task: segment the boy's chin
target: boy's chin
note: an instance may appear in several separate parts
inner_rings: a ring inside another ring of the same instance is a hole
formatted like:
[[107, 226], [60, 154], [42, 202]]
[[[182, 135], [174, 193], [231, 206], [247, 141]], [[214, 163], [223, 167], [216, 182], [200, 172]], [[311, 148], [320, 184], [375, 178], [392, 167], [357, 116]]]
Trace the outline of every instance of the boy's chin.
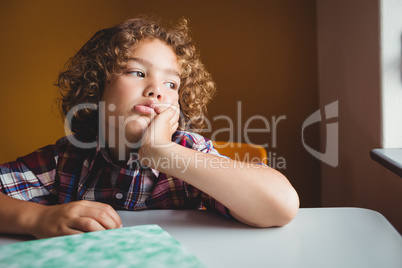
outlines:
[[139, 116], [141, 117], [137, 117], [134, 119], [129, 121], [126, 119], [125, 127], [126, 131], [131, 132], [133, 131], [146, 130], [150, 124], [152, 120], [153, 119], [148, 116]]
[[124, 131], [125, 136], [127, 141], [132, 142], [137, 142], [141, 139], [145, 132], [148, 128], [150, 124], [150, 122], [149, 121], [146, 125], [144, 122], [145, 121], [139, 122], [133, 121], [126, 125], [124, 130], [120, 130], [123, 131]]

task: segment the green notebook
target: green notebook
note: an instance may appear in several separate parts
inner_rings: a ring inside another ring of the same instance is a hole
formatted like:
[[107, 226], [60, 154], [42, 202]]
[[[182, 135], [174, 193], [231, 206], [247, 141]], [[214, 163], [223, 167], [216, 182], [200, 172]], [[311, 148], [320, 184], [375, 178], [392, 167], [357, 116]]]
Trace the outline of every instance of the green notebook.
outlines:
[[67, 236], [16, 243], [10, 245], [0, 246], [0, 267], [86, 267], [109, 267], [113, 268], [124, 267], [206, 267], [181, 244], [160, 227], [157, 225], [143, 225], [138, 226]]

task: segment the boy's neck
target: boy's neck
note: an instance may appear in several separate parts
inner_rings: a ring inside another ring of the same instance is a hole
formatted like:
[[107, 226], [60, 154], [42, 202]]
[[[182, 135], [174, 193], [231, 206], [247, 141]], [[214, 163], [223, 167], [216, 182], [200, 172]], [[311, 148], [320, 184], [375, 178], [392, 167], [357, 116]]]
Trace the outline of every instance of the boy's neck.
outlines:
[[129, 160], [133, 154], [137, 154], [140, 148], [141, 142], [141, 138], [135, 137], [125, 138], [127, 137], [122, 137], [118, 135], [114, 135], [114, 137], [110, 137], [108, 132], [104, 133], [105, 137], [105, 143], [107, 151], [113, 163], [114, 163], [122, 167], [126, 167]]
[[[108, 153], [113, 163], [122, 167], [127, 167], [127, 164], [129, 160], [133, 154], [138, 154], [139, 148], [132, 149], [134, 148], [125, 147], [123, 148], [116, 147], [110, 148], [112, 147], [106, 147]], [[122, 149], [124, 150], [124, 154], [120, 154], [120, 150], [118, 149]]]

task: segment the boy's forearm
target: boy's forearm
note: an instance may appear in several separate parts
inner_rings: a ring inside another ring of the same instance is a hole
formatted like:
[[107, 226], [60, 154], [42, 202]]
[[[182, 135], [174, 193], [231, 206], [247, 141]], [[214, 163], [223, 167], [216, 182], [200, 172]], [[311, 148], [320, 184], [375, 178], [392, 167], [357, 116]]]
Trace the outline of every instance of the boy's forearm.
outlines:
[[32, 230], [35, 219], [39, 213], [43, 206], [43, 205], [38, 204], [31, 202], [19, 200], [8, 196], [0, 192], [0, 233], [17, 234], [24, 234], [33, 235]]
[[170, 166], [163, 165], [155, 168], [162, 172], [178, 178], [194, 186], [213, 197], [227, 207], [235, 218], [247, 224], [261, 227], [276, 226], [281, 226], [287, 223], [296, 215], [299, 205], [298, 197], [296, 192], [285, 177], [280, 173], [270, 168], [259, 165], [238, 162], [220, 157], [195, 151], [173, 143], [170, 147], [157, 150], [154, 160], [161, 159], [158, 163], [163, 163], [168, 158], [171, 164]]

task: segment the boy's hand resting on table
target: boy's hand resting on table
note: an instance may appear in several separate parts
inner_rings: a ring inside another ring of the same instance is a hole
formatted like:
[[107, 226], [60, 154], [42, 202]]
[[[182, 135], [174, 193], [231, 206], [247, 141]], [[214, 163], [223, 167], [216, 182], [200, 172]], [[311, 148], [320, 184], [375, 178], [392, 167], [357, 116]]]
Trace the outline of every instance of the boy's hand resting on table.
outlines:
[[109, 205], [102, 203], [82, 200], [64, 204], [51, 206], [38, 206], [38, 210], [32, 222], [30, 233], [37, 238], [44, 238], [65, 235], [79, 234], [84, 232], [99, 231], [121, 227], [121, 219], [113, 208]]

